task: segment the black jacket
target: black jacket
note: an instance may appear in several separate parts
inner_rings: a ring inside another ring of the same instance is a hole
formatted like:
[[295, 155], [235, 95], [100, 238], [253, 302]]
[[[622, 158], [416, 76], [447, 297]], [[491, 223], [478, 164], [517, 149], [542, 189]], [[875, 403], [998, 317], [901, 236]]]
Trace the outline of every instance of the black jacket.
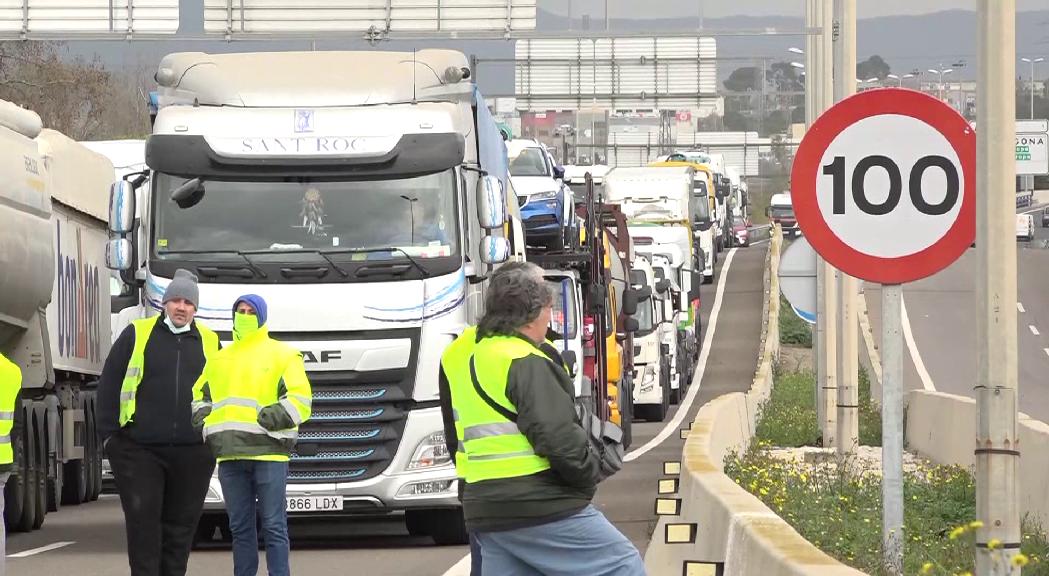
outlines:
[[[136, 393], [136, 409], [133, 419], [125, 428], [131, 439], [141, 444], [154, 445], [194, 445], [203, 443], [200, 431], [192, 426], [191, 417], [192, 388], [203, 369], [205, 362], [201, 337], [194, 321], [189, 332], [173, 334], [161, 316], [155, 324], [145, 348], [143, 378]], [[99, 437], [104, 440], [119, 431], [119, 396], [122, 383], [135, 343], [135, 328], [130, 324], [114, 343], [105, 363], [99, 383], [96, 418]]]
[[[511, 364], [508, 375], [507, 396], [516, 408], [518, 427], [532, 445], [536, 453], [547, 458], [552, 469], [528, 476], [484, 481], [466, 485], [462, 492], [465, 519], [469, 530], [483, 532], [508, 530], [544, 524], [571, 516], [585, 508], [593, 498], [598, 480], [600, 461], [589, 449], [588, 435], [579, 423], [575, 407], [573, 383], [561, 365], [555, 350], [551, 355], [552, 348], [543, 345], [542, 351], [558, 360], [550, 360], [534, 355], [518, 359]], [[439, 388], [446, 440], [450, 454], [455, 455], [457, 442], [451, 403], [450, 387], [442, 369], [439, 381]]]

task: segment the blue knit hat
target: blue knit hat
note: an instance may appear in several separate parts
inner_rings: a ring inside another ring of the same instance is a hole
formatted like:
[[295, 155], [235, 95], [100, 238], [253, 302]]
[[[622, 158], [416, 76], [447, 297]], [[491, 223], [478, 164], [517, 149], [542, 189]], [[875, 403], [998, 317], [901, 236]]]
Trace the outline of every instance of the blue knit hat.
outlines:
[[236, 313], [237, 307], [241, 302], [245, 302], [249, 304], [255, 309], [259, 324], [260, 327], [265, 325], [267, 321], [268, 311], [266, 302], [261, 296], [254, 294], [246, 294], [239, 297], [235, 302], [233, 306], [233, 312]]

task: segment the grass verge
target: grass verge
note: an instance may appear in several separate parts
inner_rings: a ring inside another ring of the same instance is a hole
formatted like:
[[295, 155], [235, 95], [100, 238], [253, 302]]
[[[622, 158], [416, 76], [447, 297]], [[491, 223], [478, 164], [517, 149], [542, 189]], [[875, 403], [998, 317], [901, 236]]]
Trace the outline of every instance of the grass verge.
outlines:
[[[762, 407], [754, 440], [781, 447], [817, 446], [819, 442], [820, 434], [817, 418], [815, 391], [815, 375], [808, 371], [784, 373], [777, 372], [774, 386], [769, 398]], [[881, 446], [881, 421], [879, 407], [871, 400], [869, 376], [861, 368], [859, 378], [859, 424], [860, 444], [868, 446]]]
[[779, 317], [780, 345], [798, 346], [808, 348], [812, 348], [812, 333], [809, 325], [804, 321], [797, 317], [791, 308], [789, 302], [781, 296]]

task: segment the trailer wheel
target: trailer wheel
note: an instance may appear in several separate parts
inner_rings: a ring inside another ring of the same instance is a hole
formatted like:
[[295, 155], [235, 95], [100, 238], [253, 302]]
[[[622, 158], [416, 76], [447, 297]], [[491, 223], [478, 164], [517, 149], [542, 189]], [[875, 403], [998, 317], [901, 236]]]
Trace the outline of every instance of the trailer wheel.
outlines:
[[62, 496], [63, 504], [72, 505], [78, 505], [87, 500], [88, 480], [89, 468], [85, 465], [87, 453], [87, 421], [88, 411], [85, 407], [85, 420], [82, 424], [84, 449], [85, 454], [83, 458], [68, 461], [63, 465], [64, 485]]
[[22, 514], [15, 524], [14, 529], [21, 532], [28, 532], [32, 530], [36, 522], [37, 470], [37, 457], [36, 442], [28, 411], [23, 421], [22, 432], [24, 449], [23, 454], [23, 465], [20, 471], [23, 479], [22, 502]]
[[406, 529], [410, 535], [414, 537], [430, 536], [428, 523], [429, 519], [428, 514], [429, 510], [405, 510], [405, 521]]
[[56, 437], [61, 439], [61, 419], [56, 411], [48, 410], [46, 414], [46, 423], [44, 427], [44, 437], [46, 441], [45, 455], [48, 473], [47, 486], [47, 512], [56, 512], [61, 508], [63, 492], [64, 471], [58, 453], [57, 447], [54, 451], [55, 457], [51, 458], [51, 425], [57, 420], [58, 424], [56, 428], [59, 433]]
[[25, 435], [21, 427], [12, 430], [12, 446], [16, 471], [7, 480], [4, 491], [5, 504], [4, 519], [11, 531], [18, 531], [21, 525], [21, 521], [24, 511], [27, 473], [26, 446]]
[[96, 431], [96, 423], [93, 398], [86, 403], [85, 418], [86, 437], [84, 441], [85, 449], [85, 461], [84, 465], [86, 478], [86, 501], [96, 501], [101, 491], [101, 460]]
[[35, 501], [36, 511], [32, 527], [33, 530], [37, 530], [43, 525], [47, 511], [48, 492], [47, 473], [47, 457], [45, 437], [45, 432], [39, 422], [34, 418], [34, 431], [36, 442], [36, 496]]

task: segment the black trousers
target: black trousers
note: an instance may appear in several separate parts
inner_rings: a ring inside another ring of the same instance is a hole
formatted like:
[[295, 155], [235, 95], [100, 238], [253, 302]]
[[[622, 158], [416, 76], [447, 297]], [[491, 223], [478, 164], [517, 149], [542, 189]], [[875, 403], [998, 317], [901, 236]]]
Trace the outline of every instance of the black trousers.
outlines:
[[191, 446], [161, 446], [141, 445], [119, 431], [106, 443], [106, 451], [116, 482], [125, 518], [129, 562], [132, 576], [185, 576], [195, 533], [216, 461], [209, 448], [203, 444]]

